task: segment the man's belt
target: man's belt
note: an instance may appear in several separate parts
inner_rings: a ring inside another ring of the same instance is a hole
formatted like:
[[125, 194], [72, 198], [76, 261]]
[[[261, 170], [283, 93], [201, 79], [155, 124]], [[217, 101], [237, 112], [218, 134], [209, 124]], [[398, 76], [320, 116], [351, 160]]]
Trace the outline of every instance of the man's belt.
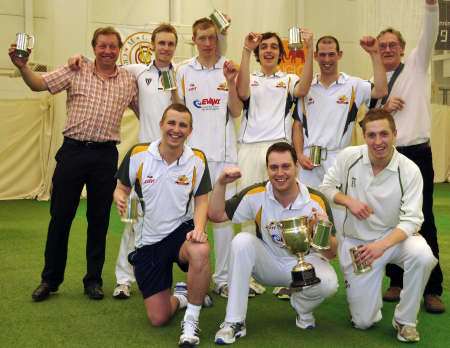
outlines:
[[81, 147], [92, 148], [103, 148], [112, 147], [116, 145], [118, 143], [115, 141], [98, 142], [90, 141], [82, 141], [67, 137], [64, 137], [64, 143]]

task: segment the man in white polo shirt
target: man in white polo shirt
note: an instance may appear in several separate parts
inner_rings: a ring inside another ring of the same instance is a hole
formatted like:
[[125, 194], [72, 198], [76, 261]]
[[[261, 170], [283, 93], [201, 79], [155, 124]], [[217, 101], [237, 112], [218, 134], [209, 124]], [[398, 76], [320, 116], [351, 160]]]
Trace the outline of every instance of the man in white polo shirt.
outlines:
[[[317, 188], [321, 183], [326, 172], [333, 164], [337, 153], [342, 149], [350, 145], [352, 132], [358, 110], [362, 104], [369, 105], [371, 97], [383, 97], [387, 92], [386, 78], [379, 54], [376, 40], [371, 37], [363, 37], [360, 42], [362, 48], [370, 55], [374, 73], [374, 86], [368, 81], [339, 72], [338, 63], [344, 53], [340, 49], [338, 40], [332, 36], [323, 36], [317, 41], [314, 57], [320, 67], [320, 74], [315, 77], [307, 95], [298, 101], [298, 112], [293, 127], [293, 143], [299, 158], [299, 163], [303, 169], [299, 171], [300, 181], [311, 187]], [[310, 149], [313, 144], [324, 148], [323, 153], [327, 152], [327, 159], [323, 160], [320, 166], [314, 167], [309, 157]]]
[[[177, 309], [186, 307], [179, 344], [185, 346], [193, 346], [199, 343], [198, 320], [202, 303], [208, 289], [210, 276], [209, 257], [209, 247], [205, 231], [207, 220], [208, 194], [211, 189], [208, 167], [204, 153], [186, 146], [185, 141], [192, 131], [192, 115], [183, 104], [172, 104], [165, 111], [160, 122], [161, 138], [151, 143], [136, 145], [128, 152], [117, 173], [118, 180], [114, 198], [120, 214], [125, 214], [128, 197], [133, 187], [140, 200], [141, 217], [135, 228], [135, 235], [136, 250], [128, 256], [133, 265], [137, 282], [143, 296], [148, 318], [152, 325], [161, 326], [168, 322]], [[176, 262], [183, 271], [187, 272], [188, 293], [171, 295], [170, 289], [172, 285], [172, 265]]]
[[[429, 67], [435, 41], [438, 34], [439, 10], [438, 2], [434, 0], [425, 0], [423, 26], [416, 46], [402, 64], [406, 42], [400, 32], [392, 28], [388, 28], [382, 31], [378, 35], [381, 57], [389, 81], [390, 91], [388, 98], [379, 99], [375, 106], [381, 106], [393, 114], [398, 132], [396, 144], [397, 150], [418, 165], [424, 182], [422, 211], [424, 215], [424, 220], [420, 232], [427, 241], [433, 251], [434, 256], [439, 259], [439, 249], [437, 235], [437, 230], [433, 213], [433, 201], [434, 175], [430, 142], [431, 115], [430, 106], [430, 84]], [[439, 262], [431, 273], [430, 278], [424, 292], [424, 304], [427, 311], [433, 313], [441, 313], [445, 311], [445, 307], [440, 297], [442, 293], [443, 274]], [[399, 301], [402, 284], [402, 270], [394, 265], [387, 265], [386, 274], [391, 278], [390, 287], [383, 298], [388, 301]]]
[[[430, 248], [423, 237], [417, 233], [423, 221], [423, 215], [421, 210], [423, 181], [418, 167], [394, 148], [396, 133], [395, 122], [389, 113], [380, 109], [373, 109], [368, 112], [361, 123], [366, 144], [347, 148], [339, 153], [334, 164], [326, 174], [320, 189], [329, 199], [346, 208], [346, 216], [338, 249], [340, 266], [344, 274], [352, 322], [355, 328], [366, 329], [382, 319], [381, 310], [382, 306], [381, 289], [385, 265], [389, 263], [395, 263], [404, 269], [403, 281], [404, 285], [400, 302], [396, 307], [392, 323], [397, 332], [397, 339], [404, 342], [417, 342], [420, 338], [416, 326], [421, 297], [431, 271], [437, 262]], [[357, 260], [373, 268], [363, 274], [355, 274], [349, 250], [359, 246]]]
[[[202, 150], [207, 156], [211, 177], [214, 181], [225, 166], [232, 165], [237, 161], [235, 132], [231, 117], [239, 115], [242, 109], [242, 104], [237, 96], [235, 80], [237, 75], [237, 71], [232, 62], [228, 62], [218, 53], [218, 37], [217, 28], [209, 18], [202, 18], [193, 23], [193, 40], [197, 48], [199, 55], [179, 65], [177, 72], [177, 83], [179, 96], [182, 101], [189, 109], [193, 115], [193, 132], [189, 140], [189, 145]], [[215, 272], [213, 276], [216, 292], [226, 297], [227, 269], [229, 250], [229, 246], [234, 235], [232, 223], [213, 225], [214, 236], [215, 264]], [[231, 185], [227, 194], [230, 198], [236, 191]]]
[[[216, 344], [233, 344], [236, 339], [246, 335], [245, 321], [248, 301], [246, 290], [249, 285], [249, 278], [252, 274], [258, 282], [273, 286], [288, 286], [292, 281], [291, 270], [297, 262], [296, 257], [289, 253], [282, 242], [279, 230], [274, 231], [267, 227], [270, 223], [301, 216], [306, 216], [316, 219], [327, 219], [326, 212], [331, 214], [327, 201], [319, 192], [308, 188], [297, 180], [298, 171], [296, 154], [294, 148], [286, 142], [279, 142], [271, 145], [267, 151], [266, 164], [269, 182], [260, 183], [246, 188], [232, 198], [225, 201], [226, 185], [238, 179], [241, 175], [239, 168], [225, 168], [215, 184], [208, 209], [208, 215], [211, 220], [217, 222], [231, 220], [236, 223], [253, 220], [257, 226], [256, 234], [245, 232], [238, 233], [232, 242], [229, 273], [229, 293], [225, 319], [215, 337]], [[335, 236], [330, 236], [330, 250], [320, 253], [312, 250], [305, 257], [306, 261], [313, 265], [317, 276], [321, 279], [321, 283], [307, 287], [291, 295], [291, 304], [297, 313], [296, 326], [302, 329], [312, 329], [316, 326], [313, 311], [323, 300], [336, 292], [338, 285], [336, 273], [327, 260], [335, 257], [336, 243]]]
[[[238, 162], [243, 174], [238, 182], [239, 190], [256, 182], [261, 182], [267, 179], [267, 173], [265, 163], [265, 157], [268, 147], [275, 142], [284, 141], [291, 143], [293, 121], [292, 116], [294, 102], [297, 97], [304, 96], [308, 91], [312, 79], [313, 51], [313, 34], [306, 29], [302, 29], [301, 34], [304, 44], [308, 51], [301, 80], [298, 75], [285, 73], [279, 70], [279, 63], [286, 56], [281, 38], [274, 32], [266, 32], [261, 34], [251, 32], [245, 37], [238, 79], [238, 95], [244, 102], [244, 113], [241, 123], [239, 141]], [[260, 71], [250, 74], [250, 60], [252, 52], [260, 66]]]

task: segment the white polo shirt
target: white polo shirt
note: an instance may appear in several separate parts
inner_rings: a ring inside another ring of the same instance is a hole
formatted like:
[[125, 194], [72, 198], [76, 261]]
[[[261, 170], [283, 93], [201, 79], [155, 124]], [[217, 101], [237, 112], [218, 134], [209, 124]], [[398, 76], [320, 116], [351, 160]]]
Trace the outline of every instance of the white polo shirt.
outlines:
[[202, 151], [191, 148], [185, 145], [183, 153], [178, 160], [169, 165], [162, 159], [158, 148], [160, 140], [147, 144], [139, 144], [132, 147], [125, 157], [118, 170], [117, 177], [123, 185], [134, 188], [139, 197], [143, 198], [145, 206], [145, 212], [142, 225], [142, 218], [136, 230], [136, 247], [153, 244], [163, 239], [184, 222], [193, 219], [193, 197], [205, 194], [211, 191], [211, 185], [206, 157]]
[[250, 75], [250, 98], [244, 102], [244, 112], [241, 123], [239, 139], [239, 143], [253, 143], [280, 140], [284, 140], [290, 143], [292, 131], [292, 107], [294, 103], [294, 88], [300, 78], [294, 74], [287, 74], [281, 71], [279, 71], [272, 75], [267, 76], [260, 72], [256, 72]]
[[314, 79], [307, 95], [299, 100], [298, 105], [298, 113], [296, 116], [303, 125], [304, 145], [304, 149], [314, 145], [325, 147], [329, 150], [339, 150], [350, 145], [352, 133], [358, 110], [363, 103], [369, 106], [371, 94], [371, 83], [359, 78], [340, 73], [337, 81], [332, 84], [327, 88], [320, 83], [318, 74]]
[[139, 142], [150, 142], [160, 138], [160, 128], [159, 123], [164, 111], [172, 102], [170, 91], [164, 91], [162, 86], [160, 69], [157, 68], [153, 60], [149, 65], [141, 64], [136, 64], [124, 65], [123, 67], [134, 75], [138, 83], [139, 99], [139, 117], [140, 121]]
[[193, 131], [188, 141], [190, 146], [200, 149], [206, 154], [208, 161], [221, 162], [230, 162], [234, 163], [237, 161], [236, 138], [233, 124], [228, 111], [228, 87], [223, 72], [224, 57], [220, 57], [217, 63], [211, 68], [203, 67], [198, 61], [196, 56], [180, 64], [177, 70], [177, 83], [179, 95], [191, 112], [193, 116]]
[[285, 208], [275, 199], [271, 183], [267, 182], [254, 185], [243, 190], [238, 194], [226, 201], [225, 210], [228, 217], [233, 223], [241, 223], [254, 220], [256, 224], [256, 233], [257, 237], [263, 240], [273, 254], [278, 257], [288, 257], [292, 258], [293, 256], [287, 249], [283, 247], [282, 240], [279, 231], [272, 232], [266, 227], [272, 222], [277, 222], [286, 219], [303, 216], [312, 216], [312, 209], [314, 208], [319, 212], [327, 211], [332, 221], [331, 212], [328, 203], [321, 193], [313, 189], [309, 189], [304, 185], [297, 181], [300, 191], [295, 201], [290, 206]]
[[418, 231], [423, 221], [422, 204], [422, 193], [423, 183], [419, 168], [409, 159], [395, 150], [392, 159], [384, 170], [374, 176], [368, 153], [367, 145], [347, 147], [338, 154], [334, 166], [326, 173], [320, 189], [330, 201], [340, 191], [347, 195], [367, 204], [373, 211], [369, 218], [364, 220], [359, 220], [346, 208], [346, 217], [343, 224], [343, 232], [345, 236], [367, 241], [380, 239], [397, 227], [409, 235]]

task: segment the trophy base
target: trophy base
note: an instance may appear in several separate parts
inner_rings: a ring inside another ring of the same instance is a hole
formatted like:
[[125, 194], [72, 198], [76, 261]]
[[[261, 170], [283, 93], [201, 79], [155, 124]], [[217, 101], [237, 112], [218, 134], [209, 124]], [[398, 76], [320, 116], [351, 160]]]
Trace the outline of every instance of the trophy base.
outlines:
[[290, 286], [293, 292], [298, 291], [299, 291], [304, 288], [310, 286], [315, 285], [321, 282], [320, 278], [316, 276], [314, 268], [309, 269], [301, 271], [293, 271], [291, 272], [292, 278], [292, 282]]

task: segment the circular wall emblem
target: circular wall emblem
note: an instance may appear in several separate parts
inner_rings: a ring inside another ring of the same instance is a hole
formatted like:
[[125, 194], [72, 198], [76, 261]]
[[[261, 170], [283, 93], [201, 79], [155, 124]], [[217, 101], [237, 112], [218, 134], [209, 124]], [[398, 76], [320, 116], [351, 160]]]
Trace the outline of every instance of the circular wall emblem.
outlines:
[[148, 64], [151, 62], [152, 54], [153, 50], [151, 44], [151, 33], [147, 32], [137, 32], [128, 36], [125, 41], [120, 53], [120, 62], [122, 65], [131, 64], [138, 64], [136, 63]]

